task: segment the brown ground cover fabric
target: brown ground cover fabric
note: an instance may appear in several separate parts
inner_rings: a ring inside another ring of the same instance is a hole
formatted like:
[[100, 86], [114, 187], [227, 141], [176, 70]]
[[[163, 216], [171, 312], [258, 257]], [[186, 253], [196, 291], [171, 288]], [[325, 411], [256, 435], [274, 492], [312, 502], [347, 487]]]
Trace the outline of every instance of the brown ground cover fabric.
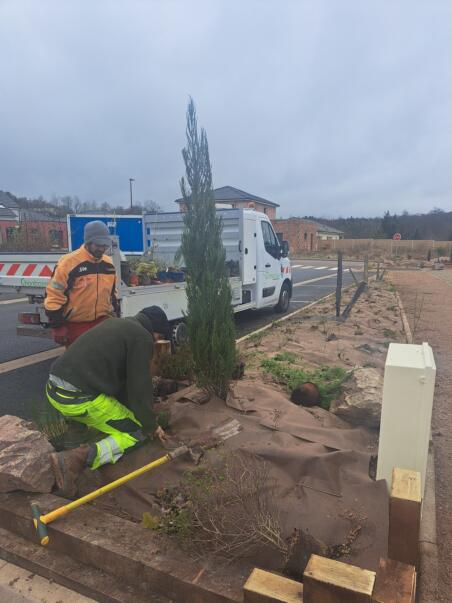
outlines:
[[[385, 482], [374, 482], [369, 476], [369, 463], [371, 455], [375, 450], [375, 434], [363, 429], [351, 428], [344, 422], [321, 409], [312, 412], [292, 404], [286, 395], [270, 385], [243, 380], [236, 383], [227, 404], [215, 397], [202, 406], [183, 399], [183, 391], [171, 396], [165, 404], [171, 413], [170, 427], [173, 438], [179, 442], [190, 442], [230, 417], [239, 420], [243, 428], [239, 434], [225, 441], [220, 448], [225, 451], [244, 450], [267, 462], [276, 486], [272, 495], [277, 500], [283, 523], [285, 536], [289, 537], [296, 527], [329, 546], [340, 545], [351, 541], [350, 552], [341, 559], [369, 569], [376, 569], [380, 557], [387, 553], [388, 496]], [[98, 501], [99, 505], [139, 521], [144, 512], [157, 513], [156, 494], [162, 488], [178, 484], [194, 466], [190, 460], [182, 458], [162, 466]], [[115, 479], [162, 455], [162, 447], [154, 441], [126, 456], [116, 465], [104, 467], [101, 472], [87, 472], [88, 481], [83, 485], [86, 490]], [[263, 550], [252, 561], [270, 569], [280, 569], [278, 557]], [[218, 451], [212, 450], [206, 454], [213, 459]]]

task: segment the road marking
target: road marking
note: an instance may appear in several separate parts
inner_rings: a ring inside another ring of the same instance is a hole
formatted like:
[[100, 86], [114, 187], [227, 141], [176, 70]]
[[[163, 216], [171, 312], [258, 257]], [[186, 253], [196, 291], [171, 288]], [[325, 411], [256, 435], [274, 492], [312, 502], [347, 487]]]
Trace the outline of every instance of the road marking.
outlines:
[[312, 301], [314, 300], [309, 299], [311, 300], [295, 300], [291, 299], [291, 303], [308, 303]]
[[16, 303], [20, 303], [28, 301], [28, 298], [26, 297], [22, 298], [21, 298], [6, 300], [0, 301], [0, 305], [3, 305]]
[[304, 269], [310, 269], [314, 268], [314, 266], [306, 265], [302, 265], [301, 268]]
[[292, 265], [291, 267], [293, 268], [291, 269], [298, 268], [302, 267], [302, 265]]
[[326, 275], [324, 276], [311, 279], [297, 283], [293, 284], [293, 288], [299, 287], [307, 284], [316, 282], [324, 280], [330, 278], [336, 277], [336, 275], [334, 274], [329, 274], [331, 275]]
[[23, 357], [2, 363], [0, 365], [0, 374], [2, 374], [25, 367], [57, 357], [65, 351], [65, 347], [59, 347], [57, 348]]
[[337, 271], [337, 267], [332, 267], [334, 268], [329, 268], [329, 271]]
[[328, 266], [318, 266], [320, 267], [316, 267], [313, 269], [318, 270], [323, 270], [328, 268]]
[[[338, 275], [334, 274], [329, 274], [331, 275], [326, 275], [324, 276], [311, 279], [297, 283], [293, 284], [293, 288], [302, 286], [308, 284], [313, 283], [330, 278], [336, 277]], [[343, 271], [344, 273], [349, 272], [349, 269], [346, 269]]]

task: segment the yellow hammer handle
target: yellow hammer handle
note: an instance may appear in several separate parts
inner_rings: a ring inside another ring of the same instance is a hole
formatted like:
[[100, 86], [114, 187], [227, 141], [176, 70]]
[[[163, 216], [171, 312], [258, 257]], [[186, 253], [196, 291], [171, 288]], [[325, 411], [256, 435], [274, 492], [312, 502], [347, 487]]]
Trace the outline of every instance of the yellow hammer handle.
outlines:
[[98, 497], [118, 487], [132, 479], [141, 475], [154, 468], [167, 462], [173, 458], [173, 455], [167, 454], [140, 468], [104, 486], [74, 501], [56, 509], [40, 517], [41, 523], [48, 524], [53, 521], [64, 516], [72, 510], [77, 508], [82, 505], [93, 500]]

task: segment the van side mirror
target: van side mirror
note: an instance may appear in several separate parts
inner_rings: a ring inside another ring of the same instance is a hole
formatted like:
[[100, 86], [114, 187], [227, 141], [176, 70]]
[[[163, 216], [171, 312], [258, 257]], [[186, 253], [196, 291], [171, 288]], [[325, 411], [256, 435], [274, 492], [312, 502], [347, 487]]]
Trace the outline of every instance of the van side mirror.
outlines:
[[288, 257], [289, 251], [289, 245], [288, 241], [283, 240], [281, 243], [281, 248], [282, 252], [281, 253], [282, 257]]

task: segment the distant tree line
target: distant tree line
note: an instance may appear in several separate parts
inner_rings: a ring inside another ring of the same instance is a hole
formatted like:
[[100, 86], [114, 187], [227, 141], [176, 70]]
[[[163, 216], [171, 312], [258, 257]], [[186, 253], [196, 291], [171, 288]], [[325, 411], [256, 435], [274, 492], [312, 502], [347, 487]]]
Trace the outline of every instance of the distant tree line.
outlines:
[[[377, 238], [387, 239], [392, 238], [395, 233], [400, 233], [403, 239], [426, 240], [452, 240], [452, 211], [445, 211], [440, 208], [434, 207], [430, 212], [423, 214], [411, 214], [407, 211], [397, 214], [386, 211], [382, 217], [366, 218], [353, 217], [329, 219], [312, 216], [305, 216], [305, 218], [336, 228], [344, 232], [346, 238], [356, 239]], [[10, 193], [6, 194], [17, 203], [20, 208], [41, 212], [47, 215], [63, 218], [70, 213], [88, 213], [92, 212], [113, 213], [120, 215], [160, 212], [162, 208], [155, 201], [147, 201], [126, 207], [111, 204], [104, 202], [100, 204], [95, 200], [82, 202], [77, 196], [58, 196], [54, 195], [48, 200], [41, 196], [37, 198], [17, 197]]]
[[452, 240], [452, 211], [447, 212], [439, 208], [435, 208], [424, 214], [409, 214], [406, 210], [401, 214], [392, 214], [387, 210], [382, 217], [368, 218], [357, 218], [353, 217], [345, 218], [330, 219], [307, 216], [306, 219], [314, 220], [343, 231], [346, 238], [357, 239], [376, 238], [387, 239], [392, 238], [395, 233], [400, 233], [403, 240]]
[[145, 211], [149, 213], [156, 213], [161, 211], [161, 207], [154, 201], [146, 201], [142, 203], [137, 203], [132, 206], [124, 207], [117, 205], [112, 205], [107, 202], [99, 204], [96, 200], [82, 202], [77, 196], [59, 196], [53, 195], [49, 201], [41, 196], [37, 198], [17, 197], [11, 193], [7, 193], [10, 198], [17, 203], [20, 209], [31, 210], [43, 213], [48, 216], [53, 216], [57, 218], [64, 218], [67, 214], [76, 213], [88, 213], [92, 212], [113, 213], [120, 215], [135, 214], [139, 214]]

